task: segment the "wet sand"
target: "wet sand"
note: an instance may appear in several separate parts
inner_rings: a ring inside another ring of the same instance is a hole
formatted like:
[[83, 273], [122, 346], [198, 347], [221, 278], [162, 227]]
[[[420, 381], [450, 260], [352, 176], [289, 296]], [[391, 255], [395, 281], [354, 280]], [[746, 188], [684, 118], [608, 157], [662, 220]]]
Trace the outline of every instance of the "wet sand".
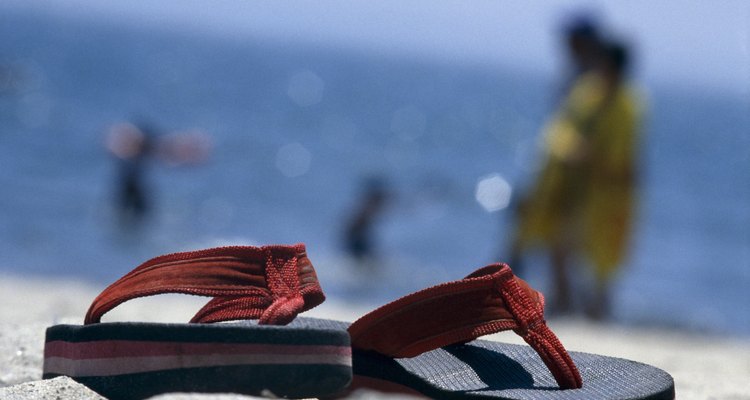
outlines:
[[[548, 322], [569, 350], [616, 356], [650, 364], [666, 370], [674, 377], [678, 399], [750, 399], [750, 338], [729, 338], [712, 335], [659, 328], [597, 324], [577, 319], [556, 319]], [[0, 274], [0, 394], [0, 398], [12, 400], [41, 399], [100, 399], [97, 394], [66, 378], [41, 381], [42, 356], [45, 327], [60, 323], [80, 323], [91, 301], [102, 288], [76, 281], [46, 280]], [[206, 301], [197, 297], [170, 295], [132, 301], [108, 314], [107, 320], [184, 322]], [[368, 309], [356, 309], [331, 298], [324, 304], [304, 315], [351, 321], [365, 313]], [[169, 394], [155, 397], [161, 399], [244, 399], [252, 397], [235, 395]], [[506, 332], [487, 337], [491, 340], [522, 343], [513, 333]], [[379, 393], [357, 393], [356, 398], [383, 398]]]

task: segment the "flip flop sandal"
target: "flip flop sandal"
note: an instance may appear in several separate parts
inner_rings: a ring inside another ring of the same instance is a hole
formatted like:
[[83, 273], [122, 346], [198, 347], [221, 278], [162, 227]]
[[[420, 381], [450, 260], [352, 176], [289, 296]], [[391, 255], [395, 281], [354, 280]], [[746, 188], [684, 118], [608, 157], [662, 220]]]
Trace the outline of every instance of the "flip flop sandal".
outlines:
[[[47, 328], [44, 355], [43, 379], [66, 375], [110, 399], [143, 398], [166, 392], [230, 392], [254, 395], [265, 394], [292, 398], [325, 396], [341, 391], [352, 379], [350, 338], [345, 329], [326, 327], [302, 319], [291, 325], [297, 314], [315, 307], [325, 298], [303, 244], [293, 246], [227, 247], [166, 255], [147, 261], [105, 289], [93, 302], [85, 317], [84, 325], [58, 325]], [[178, 293], [213, 297], [187, 324], [119, 322], [99, 323], [104, 314], [127, 300], [164, 293]]]
[[[353, 349], [354, 380], [349, 390], [362, 388], [424, 396], [436, 399], [494, 398], [520, 399], [674, 399], [674, 381], [668, 373], [655, 367], [627, 360], [578, 352], [568, 353], [555, 335], [547, 326], [543, 316], [544, 298], [511, 272], [506, 264], [494, 264], [478, 270], [464, 279], [435, 286], [406, 296], [371, 312], [349, 326]], [[475, 339], [481, 336], [511, 329], [523, 338], [531, 347]]]

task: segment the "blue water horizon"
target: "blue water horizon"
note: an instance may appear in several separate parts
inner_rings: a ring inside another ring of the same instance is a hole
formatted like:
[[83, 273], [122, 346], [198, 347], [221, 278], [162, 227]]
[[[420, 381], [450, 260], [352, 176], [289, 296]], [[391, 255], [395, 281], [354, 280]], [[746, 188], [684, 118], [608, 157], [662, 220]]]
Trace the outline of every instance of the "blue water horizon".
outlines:
[[[488, 176], [501, 176], [518, 194], [529, 184], [538, 163], [538, 135], [554, 104], [555, 79], [529, 71], [378, 54], [265, 39], [254, 41], [204, 36], [125, 24], [119, 25], [23, 11], [0, 14], [0, 65], [7, 66], [16, 80], [0, 92], [0, 272], [47, 277], [73, 277], [104, 286], [147, 259], [165, 253], [226, 244], [306, 243], [329, 297], [376, 305], [426, 286], [459, 278], [501, 257], [510, 227], [510, 210], [488, 212], [475, 200], [476, 183]], [[650, 82], [643, 85], [648, 111], [641, 152], [641, 194], [632, 251], [616, 286], [616, 321], [671, 326], [689, 330], [750, 336], [750, 100], [746, 97]], [[148, 173], [155, 209], [151, 219], [138, 230], [122, 231], [112, 208], [116, 165], [103, 146], [105, 132], [113, 123], [144, 117], [165, 131], [200, 129], [211, 135], [214, 150], [205, 165], [186, 168], [151, 165]], [[370, 287], [362, 291], [361, 280], [368, 274], [347, 262], [340, 243], [345, 218], [355, 205], [363, 177], [381, 175], [396, 193], [375, 235], [383, 266]], [[533, 255], [529, 281], [543, 291], [548, 282], [543, 256]], [[282, 156], [290, 144], [297, 151], [291, 162]]]

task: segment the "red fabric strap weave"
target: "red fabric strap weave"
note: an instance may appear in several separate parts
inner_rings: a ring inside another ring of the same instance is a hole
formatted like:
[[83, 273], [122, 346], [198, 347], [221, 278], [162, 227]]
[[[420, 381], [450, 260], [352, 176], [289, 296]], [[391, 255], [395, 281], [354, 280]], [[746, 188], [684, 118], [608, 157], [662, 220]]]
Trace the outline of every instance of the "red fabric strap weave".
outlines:
[[569, 355], [555, 335], [547, 326], [543, 316], [544, 299], [542, 295], [532, 289], [522, 280], [514, 276], [506, 264], [494, 264], [478, 270], [462, 280], [441, 284], [406, 296], [379, 308], [356, 321], [349, 328], [353, 347], [362, 350], [370, 350], [392, 357], [412, 357], [449, 344], [464, 343], [485, 335], [511, 329], [522, 337], [540, 356], [551, 372], [560, 387], [564, 389], [579, 388], [583, 385], [580, 374]]
[[190, 322], [203, 323], [245, 319], [258, 319], [261, 324], [283, 325], [292, 321], [298, 313], [308, 310], [322, 303], [325, 298], [312, 265], [307, 257], [304, 244], [288, 246], [268, 246], [260, 247], [242, 246], [222, 247], [190, 252], [168, 254], [147, 261], [109, 286], [94, 300], [85, 317], [85, 324], [99, 323], [103, 315], [123, 302], [136, 298], [167, 293], [177, 293], [214, 297], [193, 318]]

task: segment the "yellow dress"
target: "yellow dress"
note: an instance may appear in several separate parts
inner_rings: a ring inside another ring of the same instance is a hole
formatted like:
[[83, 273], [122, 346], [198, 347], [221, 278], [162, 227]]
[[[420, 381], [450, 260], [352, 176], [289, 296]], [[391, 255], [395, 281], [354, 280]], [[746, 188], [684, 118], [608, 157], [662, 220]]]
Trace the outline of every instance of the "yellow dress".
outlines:
[[557, 243], [579, 249], [590, 260], [597, 278], [606, 280], [613, 274], [625, 255], [632, 223], [635, 199], [635, 173], [636, 151], [641, 120], [640, 104], [633, 90], [623, 83], [612, 93], [608, 93], [603, 80], [597, 74], [591, 73], [580, 77], [545, 131], [546, 147], [546, 160], [536, 183], [520, 210], [517, 241], [523, 248], [539, 242], [549, 245]]

